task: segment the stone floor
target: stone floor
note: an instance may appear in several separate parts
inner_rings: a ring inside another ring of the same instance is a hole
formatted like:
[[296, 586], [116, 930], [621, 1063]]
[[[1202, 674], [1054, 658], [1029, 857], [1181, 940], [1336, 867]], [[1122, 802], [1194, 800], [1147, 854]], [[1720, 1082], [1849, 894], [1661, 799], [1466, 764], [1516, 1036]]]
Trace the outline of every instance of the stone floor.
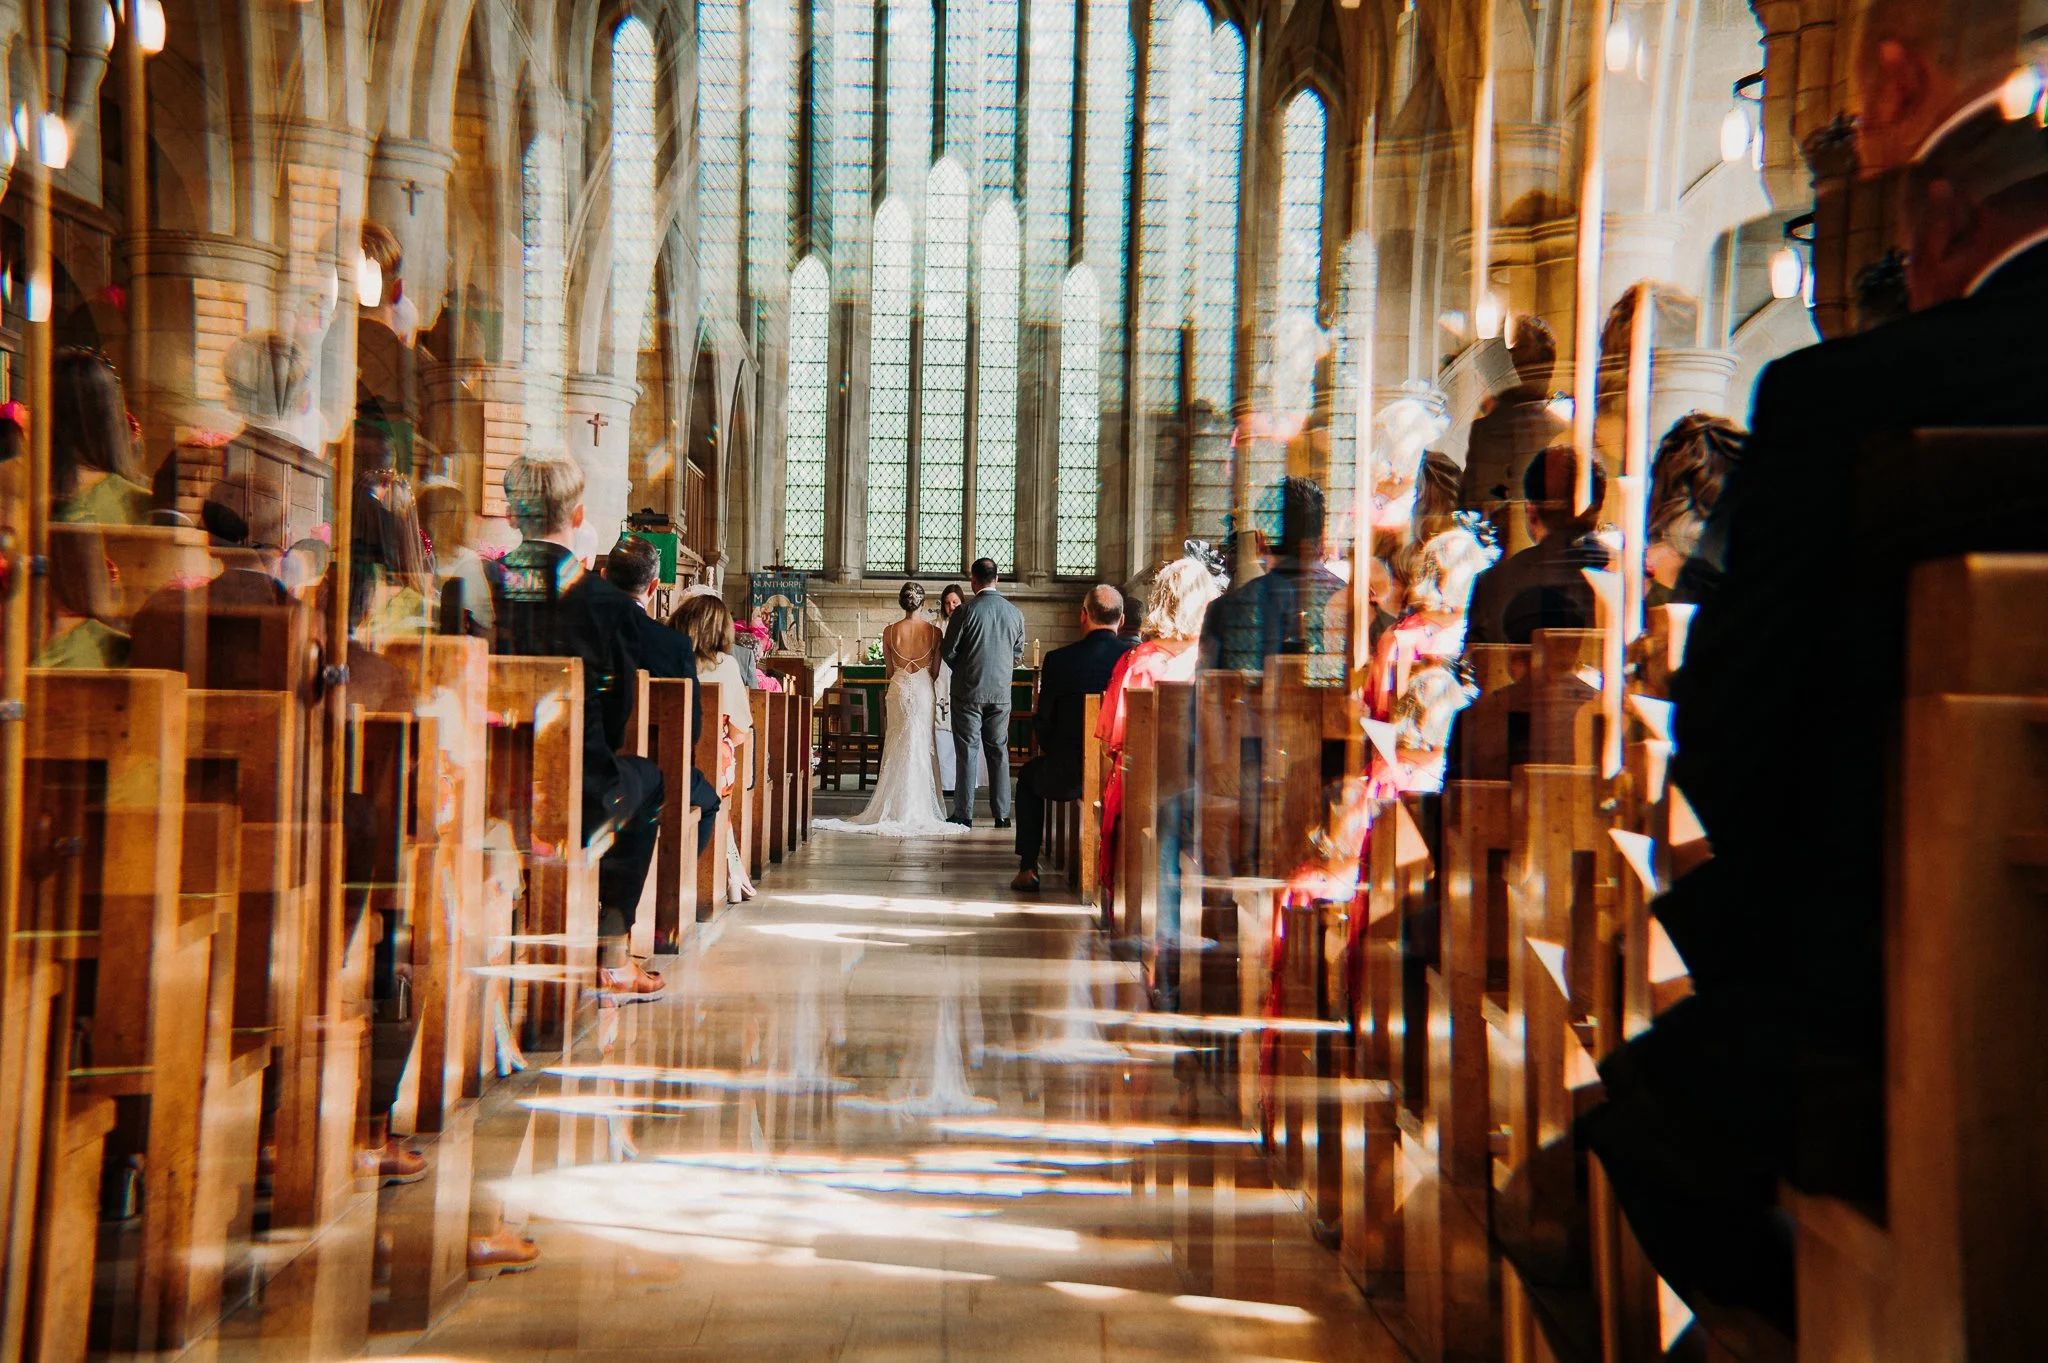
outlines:
[[461, 1360], [837, 1359], [1398, 1360], [1405, 1355], [1309, 1228], [1294, 1195], [1274, 1188], [1248, 1131], [1195, 1075], [1199, 1035], [1104, 1033], [1084, 1009], [1141, 1007], [1136, 967], [1111, 959], [1087, 912], [1059, 893], [1013, 896], [1008, 837], [984, 826], [969, 838], [919, 843], [822, 833], [765, 881], [761, 898], [723, 916], [658, 965], [673, 985], [659, 1002], [622, 1009], [584, 1036], [570, 1062], [505, 1085], [477, 1129], [478, 1169], [513, 1171], [493, 1187], [543, 1248], [538, 1269], [472, 1287], [457, 1309], [423, 1338], [377, 1340], [371, 1350]]

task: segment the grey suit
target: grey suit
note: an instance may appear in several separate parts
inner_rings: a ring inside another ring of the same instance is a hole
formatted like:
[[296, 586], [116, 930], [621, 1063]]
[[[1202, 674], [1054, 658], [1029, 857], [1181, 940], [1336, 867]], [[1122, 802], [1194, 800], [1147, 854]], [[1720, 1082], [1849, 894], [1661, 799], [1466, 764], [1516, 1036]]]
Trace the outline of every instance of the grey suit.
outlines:
[[[980, 591], [951, 617], [942, 647], [942, 656], [952, 671], [951, 711], [957, 773], [974, 772], [974, 751], [978, 742], [986, 759], [992, 809], [997, 821], [1008, 821], [1012, 813], [1008, 749], [1012, 673], [1023, 655], [1024, 622], [1020, 611], [992, 587]], [[957, 822], [972, 823], [975, 784], [970, 775], [956, 782], [951, 818]]]

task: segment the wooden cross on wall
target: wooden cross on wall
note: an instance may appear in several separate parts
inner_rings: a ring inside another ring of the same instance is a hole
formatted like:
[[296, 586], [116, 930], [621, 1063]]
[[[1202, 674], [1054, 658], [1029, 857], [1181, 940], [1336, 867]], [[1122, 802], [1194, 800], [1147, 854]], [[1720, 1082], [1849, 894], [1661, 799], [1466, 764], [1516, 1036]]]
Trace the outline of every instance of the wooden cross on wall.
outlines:
[[400, 187], [407, 200], [408, 216], [413, 216], [415, 212], [415, 201], [417, 196], [425, 192], [424, 188], [411, 178]]
[[594, 448], [600, 444], [600, 434], [603, 428], [611, 423], [600, 413], [593, 413], [586, 419], [593, 432], [592, 443]]

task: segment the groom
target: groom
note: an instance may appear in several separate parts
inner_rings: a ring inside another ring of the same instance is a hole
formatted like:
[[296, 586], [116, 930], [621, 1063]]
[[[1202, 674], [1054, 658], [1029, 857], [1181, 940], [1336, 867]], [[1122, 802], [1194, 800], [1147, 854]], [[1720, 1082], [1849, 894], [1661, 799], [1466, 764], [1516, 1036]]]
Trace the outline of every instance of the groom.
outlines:
[[[993, 558], [977, 558], [969, 572], [975, 596], [952, 615], [942, 646], [942, 657], [951, 669], [951, 720], [957, 772], [972, 774], [977, 737], [985, 756], [996, 828], [1009, 828], [1012, 814], [1008, 746], [1012, 675], [1023, 654], [1024, 617], [995, 587], [999, 569]], [[975, 783], [969, 776], [956, 782], [950, 823], [972, 827]]]

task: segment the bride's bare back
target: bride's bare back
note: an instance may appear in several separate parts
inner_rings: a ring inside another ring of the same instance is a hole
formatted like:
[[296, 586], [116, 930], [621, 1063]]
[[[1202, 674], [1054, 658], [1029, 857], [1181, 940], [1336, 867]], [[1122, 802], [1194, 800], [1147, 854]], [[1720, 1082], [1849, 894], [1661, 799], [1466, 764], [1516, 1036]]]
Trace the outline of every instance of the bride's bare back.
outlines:
[[898, 672], [923, 670], [936, 674], [940, 666], [940, 647], [944, 634], [936, 625], [919, 617], [909, 616], [886, 628], [882, 635], [888, 673], [893, 678]]

